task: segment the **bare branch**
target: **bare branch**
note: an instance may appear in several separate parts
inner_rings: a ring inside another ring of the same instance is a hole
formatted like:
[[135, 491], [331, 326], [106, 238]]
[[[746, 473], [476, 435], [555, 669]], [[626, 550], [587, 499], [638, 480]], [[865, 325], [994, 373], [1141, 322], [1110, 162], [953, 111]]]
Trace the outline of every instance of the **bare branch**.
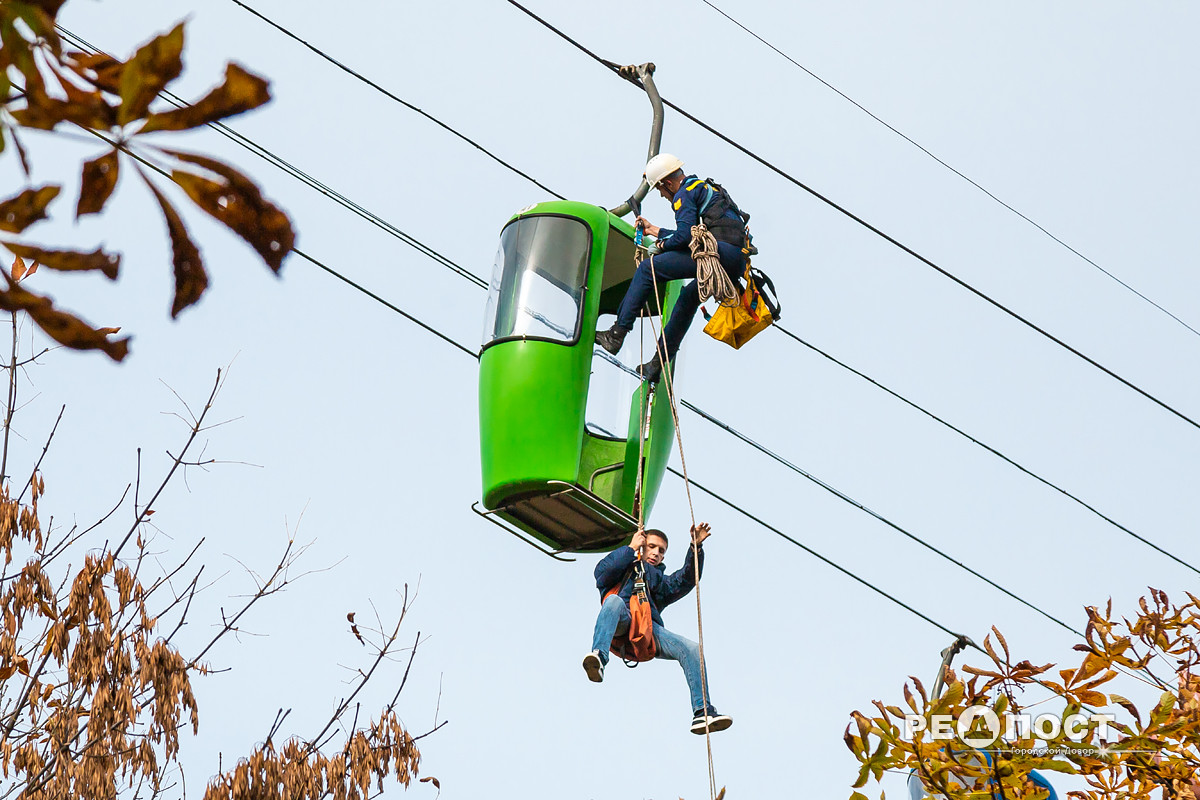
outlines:
[[[114, 552], [114, 555], [118, 555], [146, 516], [146, 511], [151, 509], [180, 465], [180, 460], [175, 460], [167, 474], [147, 505], [138, 513], [132, 526]], [[184, 456], [198, 435], [204, 418], [210, 410], [221, 385], [221, 370], [218, 369], [216, 378], [212, 389], [203, 409], [192, 428], [186, 443], [180, 454], [180, 459]]]

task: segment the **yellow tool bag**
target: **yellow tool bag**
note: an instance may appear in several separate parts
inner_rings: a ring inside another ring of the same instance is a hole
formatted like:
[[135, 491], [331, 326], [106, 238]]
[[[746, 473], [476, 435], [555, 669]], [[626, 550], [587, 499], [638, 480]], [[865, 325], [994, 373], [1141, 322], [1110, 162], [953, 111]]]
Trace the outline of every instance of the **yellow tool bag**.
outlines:
[[751, 267], [748, 262], [743, 279], [744, 288], [737, 304], [719, 307], [711, 316], [705, 311], [707, 322], [703, 332], [737, 349], [780, 318], [780, 308], [772, 281], [762, 271]]

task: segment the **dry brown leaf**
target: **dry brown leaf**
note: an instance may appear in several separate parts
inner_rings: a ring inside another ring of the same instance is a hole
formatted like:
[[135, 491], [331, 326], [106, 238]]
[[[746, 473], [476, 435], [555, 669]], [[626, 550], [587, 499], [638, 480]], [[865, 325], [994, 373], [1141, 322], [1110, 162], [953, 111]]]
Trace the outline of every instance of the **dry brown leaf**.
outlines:
[[83, 165], [80, 194], [76, 211], [76, 217], [101, 211], [115, 189], [119, 175], [119, 151], [115, 148], [95, 159], [87, 162]]
[[75, 102], [50, 96], [41, 86], [31, 83], [26, 84], [26, 108], [11, 111], [13, 117], [22, 125], [35, 129], [50, 130], [62, 122], [71, 122], [90, 129], [107, 130], [116, 124], [117, 110], [105, 101], [100, 93], [90, 93], [86, 102]]
[[435, 777], [431, 776], [425, 776], [427, 777], [420, 778], [418, 782], [428, 782], [433, 784], [435, 788], [440, 789], [440, 784], [439, 780]]
[[59, 10], [66, 0], [25, 0], [28, 4], [36, 7], [52, 18], [56, 16]]
[[225, 164], [206, 157], [175, 151], [164, 151], [182, 160], [197, 165], [224, 178], [225, 182], [221, 183], [193, 173], [173, 169], [172, 177], [199, 207], [224, 224], [252, 245], [271, 269], [278, 274], [284, 257], [293, 248], [295, 236], [289, 219], [279, 208], [263, 198], [257, 186], [241, 173]]
[[103, 90], [112, 94], [119, 95], [121, 74], [125, 67], [124, 63], [106, 54], [73, 53], [67, 53], [64, 59], [76, 74], [88, 82]]
[[128, 353], [128, 337], [116, 340], [109, 340], [106, 334], [88, 325], [73, 315], [55, 308], [49, 298], [34, 294], [19, 286], [9, 278], [11, 286], [7, 289], [0, 289], [0, 308], [9, 311], [26, 311], [44, 332], [62, 345], [79, 350], [99, 349], [116, 361], [122, 361]]
[[35, 222], [46, 218], [45, 209], [61, 191], [58, 185], [46, 185], [35, 189], [30, 188], [7, 200], [0, 202], [0, 230], [15, 233], [20, 233]]
[[266, 103], [270, 98], [267, 81], [232, 63], [227, 65], [225, 81], [196, 103], [190, 106], [161, 113], [151, 114], [139, 132], [170, 131], [187, 129], [206, 124], [253, 109]]
[[169, 33], [158, 36], [138, 49], [122, 70], [119, 88], [122, 102], [117, 114], [117, 124], [124, 125], [145, 115], [150, 104], [162, 89], [179, 76], [182, 70], [182, 60], [181, 55], [184, 44], [184, 27], [181, 22]]
[[120, 255], [113, 253], [107, 253], [100, 249], [87, 253], [72, 251], [51, 250], [13, 242], [0, 242], [12, 252], [25, 258], [36, 260], [46, 267], [61, 271], [100, 271], [111, 280], [117, 279], [120, 262]]
[[182, 310], [198, 301], [208, 286], [208, 279], [199, 250], [189, 236], [181, 217], [158, 188], [147, 177], [147, 181], [161, 208], [166, 220], [172, 245], [175, 282], [175, 290], [171, 310], [171, 317], [175, 319]]

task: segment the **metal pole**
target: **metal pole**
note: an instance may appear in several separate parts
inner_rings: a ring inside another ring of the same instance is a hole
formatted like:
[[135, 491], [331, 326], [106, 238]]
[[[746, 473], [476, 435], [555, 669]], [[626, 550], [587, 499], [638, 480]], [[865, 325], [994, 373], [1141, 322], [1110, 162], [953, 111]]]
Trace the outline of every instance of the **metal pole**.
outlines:
[[944, 686], [945, 673], [950, 666], [955, 656], [969, 645], [974, 646], [970, 638], [960, 634], [953, 643], [942, 651], [943, 660], [941, 665], [932, 690], [931, 701], [935, 701], [939, 699]]
[[[663, 104], [653, 80], [654, 64], [649, 62], [638, 66], [620, 67], [619, 74], [634, 83], [639, 84], [646, 91], [653, 109], [652, 127], [646, 161], [659, 154], [664, 117]], [[622, 217], [632, 211], [639, 213], [641, 201], [646, 197], [650, 187], [643, 178], [632, 196], [619, 206], [610, 210], [615, 216]]]

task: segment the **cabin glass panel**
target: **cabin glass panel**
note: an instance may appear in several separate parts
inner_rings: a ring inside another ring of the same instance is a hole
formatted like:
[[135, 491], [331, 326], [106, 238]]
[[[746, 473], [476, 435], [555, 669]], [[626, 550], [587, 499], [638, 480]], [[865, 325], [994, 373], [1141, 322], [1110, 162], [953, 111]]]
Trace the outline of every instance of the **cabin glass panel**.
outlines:
[[513, 221], [503, 230], [494, 266], [485, 315], [483, 345], [502, 339], [524, 338], [569, 343], [577, 341], [589, 258], [590, 231], [586, 224], [576, 219], [556, 216], [529, 216]]

